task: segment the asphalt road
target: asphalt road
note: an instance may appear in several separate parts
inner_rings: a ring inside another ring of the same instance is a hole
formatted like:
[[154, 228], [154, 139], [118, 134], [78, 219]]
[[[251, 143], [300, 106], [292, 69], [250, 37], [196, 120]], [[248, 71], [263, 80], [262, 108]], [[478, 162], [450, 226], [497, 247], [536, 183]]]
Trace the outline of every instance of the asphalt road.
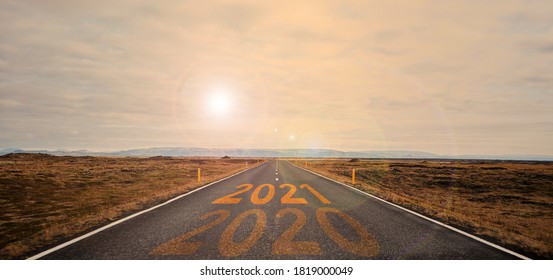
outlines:
[[296, 167], [285, 161], [271, 161], [262, 165], [192, 193], [165, 205], [128, 220], [46, 255], [41, 259], [516, 259], [516, 257], [356, 191]]

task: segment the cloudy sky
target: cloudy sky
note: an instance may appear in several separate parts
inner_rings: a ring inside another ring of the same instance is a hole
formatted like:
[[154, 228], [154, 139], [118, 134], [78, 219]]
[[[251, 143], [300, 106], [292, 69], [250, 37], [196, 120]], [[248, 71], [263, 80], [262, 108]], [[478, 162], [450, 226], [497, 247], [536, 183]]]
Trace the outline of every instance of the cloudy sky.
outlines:
[[326, 148], [342, 150], [416, 150], [445, 154], [514, 154], [553, 155], [553, 6], [550, 1], [237, 1], [96, 1], [0, 1], [0, 148], [87, 149], [101, 151], [146, 147], [297, 148]]

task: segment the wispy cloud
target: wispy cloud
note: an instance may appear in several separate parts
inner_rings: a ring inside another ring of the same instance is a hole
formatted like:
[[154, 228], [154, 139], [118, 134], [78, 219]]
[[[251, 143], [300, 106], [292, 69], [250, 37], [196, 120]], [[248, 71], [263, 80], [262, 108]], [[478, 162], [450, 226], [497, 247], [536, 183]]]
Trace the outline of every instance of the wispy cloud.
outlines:
[[[553, 118], [553, 70], [553, 7], [542, 1], [489, 1], [477, 4], [464, 1], [411, 1], [401, 4], [378, 1], [347, 3], [340, 1], [295, 1], [267, 3], [256, 1], [156, 1], [104, 1], [82, 2], [58, 1], [3, 1], [0, 20], [0, 147], [117, 149], [152, 146], [180, 146], [293, 148], [312, 147], [351, 150], [389, 149], [416, 149], [445, 154], [553, 154], [553, 136], [549, 129]], [[232, 108], [225, 117], [210, 116], [205, 101], [214, 88], [224, 88], [232, 99]]]

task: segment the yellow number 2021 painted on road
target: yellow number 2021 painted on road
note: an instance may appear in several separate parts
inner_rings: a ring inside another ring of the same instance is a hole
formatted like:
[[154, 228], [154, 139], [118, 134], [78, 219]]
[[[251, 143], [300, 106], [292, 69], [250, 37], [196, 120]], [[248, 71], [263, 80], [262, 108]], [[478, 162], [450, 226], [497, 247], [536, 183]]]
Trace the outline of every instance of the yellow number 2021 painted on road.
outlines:
[[245, 188], [220, 198], [212, 202], [212, 204], [235, 204], [239, 203], [242, 199], [243, 198], [236, 198], [234, 197], [238, 195], [248, 191], [253, 188], [253, 184], [243, 184], [236, 187], [238, 189]]
[[[265, 204], [272, 200], [275, 194], [275, 189], [274, 185], [269, 183], [258, 186], [251, 195], [251, 201], [253, 204], [260, 205]], [[212, 204], [238, 204], [242, 199], [239, 195], [249, 191], [254, 188], [252, 184], [243, 184], [235, 187], [240, 190], [217, 199], [212, 202]], [[281, 198], [281, 204], [309, 204], [305, 198], [293, 197], [297, 190], [296, 186], [292, 184], [283, 184], [278, 188], [288, 188], [288, 192]], [[303, 184], [299, 187], [302, 189], [306, 189], [324, 204], [331, 204], [331, 202], [308, 184]], [[259, 197], [261, 192], [264, 188], [268, 188], [268, 193], [262, 198]]]

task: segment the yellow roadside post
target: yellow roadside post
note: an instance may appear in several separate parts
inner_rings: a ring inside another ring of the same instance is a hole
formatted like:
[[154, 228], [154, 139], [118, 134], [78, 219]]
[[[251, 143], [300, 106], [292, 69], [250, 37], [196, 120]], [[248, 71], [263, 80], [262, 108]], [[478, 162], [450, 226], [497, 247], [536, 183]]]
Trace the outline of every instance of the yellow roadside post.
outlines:
[[352, 172], [352, 184], [355, 185], [355, 169], [353, 169]]
[[198, 169], [198, 182], [202, 181], [201, 180], [201, 172], [199, 167]]
[[246, 169], [248, 166], [248, 162], [246, 162]]

